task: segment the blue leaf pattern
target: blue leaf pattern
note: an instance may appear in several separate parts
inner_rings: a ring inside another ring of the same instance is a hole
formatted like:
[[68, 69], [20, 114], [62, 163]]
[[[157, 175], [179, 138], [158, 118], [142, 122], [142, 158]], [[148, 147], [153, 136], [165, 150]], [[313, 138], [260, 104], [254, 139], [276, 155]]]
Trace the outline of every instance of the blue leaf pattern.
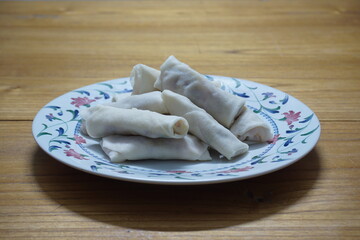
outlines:
[[72, 117], [70, 121], [74, 120], [78, 117], [79, 113], [80, 112], [76, 109], [74, 110], [66, 110], [66, 111], [71, 113], [72, 115]]
[[69, 145], [72, 144], [68, 141], [62, 140], [53, 140], [50, 142], [56, 142], [62, 144], [62, 143], [65, 144]]
[[283, 99], [279, 101], [283, 104], [281, 105], [284, 105], [288, 102], [289, 98], [289, 96], [287, 95], [285, 95], [284, 99]]
[[269, 109], [271, 108], [263, 107], [266, 111], [267, 111], [273, 114], [278, 113], [280, 112], [278, 110], [280, 109], [279, 105], [277, 108]]
[[43, 108], [49, 108], [56, 111], [57, 110], [61, 108], [62, 107], [56, 106], [46, 106]]
[[73, 92], [76, 92], [87, 95], [88, 96], [90, 96], [90, 93], [88, 91], [82, 90], [78, 90]]
[[98, 85], [101, 85], [106, 86], [110, 89], [113, 89], [113, 86], [111, 84], [105, 83], [98, 83]]
[[132, 90], [126, 89], [119, 91], [115, 91], [115, 93], [127, 93], [132, 92]]
[[104, 96], [104, 99], [109, 99], [110, 97], [110, 95], [108, 93], [98, 90], [99, 93]]
[[311, 116], [306, 117], [303, 121], [299, 121], [299, 123], [305, 123], [311, 120], [314, 115], [314, 114], [309, 115]]
[[55, 130], [58, 132], [58, 136], [62, 136], [64, 134], [64, 130], [61, 126], [60, 128]]
[[294, 138], [290, 138], [288, 139], [287, 140], [284, 144], [285, 147], [294, 142], [291, 140]]
[[52, 152], [54, 150], [60, 149], [61, 147], [53, 145], [49, 147], [49, 151]]
[[244, 98], [249, 98], [250, 96], [245, 93], [240, 93], [233, 91], [232, 92], [233, 94]]

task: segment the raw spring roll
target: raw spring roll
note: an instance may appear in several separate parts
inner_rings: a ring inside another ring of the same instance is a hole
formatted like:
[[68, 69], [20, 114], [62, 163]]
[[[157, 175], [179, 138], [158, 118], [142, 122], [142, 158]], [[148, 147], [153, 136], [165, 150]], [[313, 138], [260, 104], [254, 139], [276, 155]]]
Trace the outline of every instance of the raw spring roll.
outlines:
[[162, 94], [165, 104], [170, 113], [170, 114], [184, 117], [189, 122], [189, 132], [199, 138], [228, 159], [230, 159], [235, 156], [242, 154], [248, 151], [248, 145], [242, 142], [226, 128], [220, 124], [210, 115], [205, 111], [194, 104], [186, 97], [165, 89]]
[[208, 149], [208, 145], [204, 143], [195, 137], [187, 134], [184, 138], [179, 139], [149, 138], [141, 136], [133, 136], [111, 135], [103, 138], [100, 143], [103, 150], [108, 155], [112, 162], [121, 162], [127, 160], [154, 159], [172, 159], [195, 160], [211, 160], [211, 158]]
[[130, 82], [133, 88], [132, 96], [133, 95], [134, 95], [153, 91], [158, 90], [154, 88], [154, 84], [156, 80], [160, 75], [160, 71], [142, 64], [138, 64], [133, 67], [133, 68], [130, 75]]
[[80, 113], [83, 120], [83, 132], [94, 138], [99, 138], [111, 135], [121, 134], [122, 135], [139, 135], [154, 138], [182, 138], [188, 133], [188, 123], [184, 118], [176, 116], [169, 116], [145, 110], [131, 109], [124, 109], [101, 105], [99, 105], [85, 110]]
[[234, 121], [236, 117], [240, 114], [241, 110], [245, 103], [245, 100], [220, 89], [206, 79], [206, 77], [192, 69], [188, 65], [177, 60], [174, 56], [170, 56], [161, 66], [161, 72], [160, 77], [155, 81], [154, 87], [163, 90], [167, 89], [187, 97], [195, 104], [204, 110], [212, 116], [220, 123], [226, 127], [229, 128]]
[[231, 126], [230, 131], [242, 141], [247, 140], [249, 141], [262, 142], [268, 141], [273, 138], [273, 135], [270, 126], [265, 122], [255, 113], [250, 109], [245, 106], [243, 111], [240, 115], [235, 121], [233, 125]]
[[142, 110], [147, 110], [156, 112], [164, 114], [169, 112], [168, 111], [163, 102], [162, 95], [160, 91], [152, 91], [154, 92], [150, 92], [137, 95], [132, 95], [128, 96], [123, 94], [118, 94], [114, 96], [111, 103], [105, 104], [108, 106], [123, 108], [129, 109], [134, 108]]

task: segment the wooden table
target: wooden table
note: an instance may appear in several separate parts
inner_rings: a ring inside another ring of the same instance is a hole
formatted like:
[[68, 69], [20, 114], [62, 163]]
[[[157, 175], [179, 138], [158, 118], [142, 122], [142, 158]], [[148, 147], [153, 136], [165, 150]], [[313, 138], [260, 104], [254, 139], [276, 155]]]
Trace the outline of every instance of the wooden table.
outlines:
[[[182, 1], [125, 1], [0, 2], [0, 196], [0, 238], [5, 239], [314, 239], [360, 239], [360, 52], [360, 2], [355, 0], [291, 1], [280, 0], [246, 1]], [[322, 136], [315, 149], [300, 161], [287, 168], [268, 175], [247, 180], [221, 184], [196, 186], [166, 186], [132, 183], [102, 178], [78, 171], [62, 164], [50, 157], [37, 146], [31, 134], [32, 119], [40, 108], [54, 98], [76, 88], [97, 82], [128, 76], [134, 64], [143, 63], [157, 68], [172, 53], [202, 73], [237, 77], [259, 82], [282, 90], [301, 100], [316, 112], [322, 123]]]

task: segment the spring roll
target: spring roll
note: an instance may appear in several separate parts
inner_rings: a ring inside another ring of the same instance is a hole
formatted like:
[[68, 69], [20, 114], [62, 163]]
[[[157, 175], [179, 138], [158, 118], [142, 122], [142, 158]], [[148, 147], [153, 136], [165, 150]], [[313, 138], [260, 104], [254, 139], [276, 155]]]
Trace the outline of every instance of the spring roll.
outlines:
[[220, 89], [206, 79], [206, 77], [192, 69], [187, 65], [178, 60], [173, 56], [171, 56], [162, 64], [160, 77], [155, 82], [154, 87], [163, 90], [167, 89], [187, 97], [195, 104], [206, 111], [225, 127], [229, 128], [234, 121], [236, 117], [240, 114], [241, 110], [245, 103], [245, 100]]
[[244, 111], [240, 115], [235, 121], [233, 125], [231, 126], [230, 131], [242, 141], [246, 140], [251, 141], [260, 142], [264, 142], [268, 141], [273, 138], [273, 135], [270, 126], [265, 122], [255, 113], [250, 109], [244, 106]]
[[133, 95], [154, 91], [158, 90], [154, 88], [154, 84], [156, 80], [160, 75], [160, 71], [158, 70], [142, 64], [138, 64], [133, 67], [133, 68], [130, 75], [130, 82], [133, 88], [132, 96]]
[[195, 160], [212, 160], [208, 150], [208, 145], [191, 135], [187, 135], [183, 138], [179, 139], [149, 138], [141, 136], [133, 136], [111, 135], [103, 138], [100, 143], [103, 150], [108, 155], [112, 162], [122, 162], [126, 160], [155, 159], [172, 159]]
[[186, 97], [165, 89], [162, 93], [165, 105], [171, 114], [184, 117], [189, 122], [189, 132], [199, 138], [228, 159], [230, 159], [235, 156], [242, 154], [248, 151], [248, 145], [242, 142], [226, 128], [220, 124], [210, 115], [205, 111], [194, 104]]
[[111, 103], [105, 104], [108, 106], [123, 108], [129, 109], [134, 108], [142, 110], [147, 110], [156, 112], [164, 114], [168, 113], [168, 111], [165, 106], [163, 102], [162, 96], [160, 91], [152, 91], [154, 92], [150, 92], [137, 95], [124, 96], [124, 94], [118, 94], [114, 96]]
[[182, 138], [188, 133], [188, 123], [184, 118], [176, 116], [169, 116], [145, 110], [131, 109], [124, 109], [101, 105], [99, 105], [85, 110], [80, 113], [83, 120], [83, 132], [94, 138], [99, 138], [111, 135], [121, 134], [122, 135], [139, 135], [154, 138]]

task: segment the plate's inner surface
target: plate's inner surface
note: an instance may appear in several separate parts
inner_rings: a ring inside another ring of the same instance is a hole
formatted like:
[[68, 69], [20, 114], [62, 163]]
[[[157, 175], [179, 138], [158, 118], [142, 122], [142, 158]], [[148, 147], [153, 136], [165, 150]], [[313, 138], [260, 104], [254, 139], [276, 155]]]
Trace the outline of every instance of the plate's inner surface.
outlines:
[[247, 178], [271, 172], [291, 164], [309, 152], [317, 142], [320, 132], [320, 125], [316, 116], [307, 106], [296, 99], [278, 90], [254, 82], [232, 78], [215, 76], [207, 76], [209, 80], [218, 80], [222, 82], [222, 89], [247, 100], [247, 106], [254, 111], [272, 127], [274, 136], [272, 143], [262, 143], [250, 144], [249, 152], [230, 161], [223, 158], [215, 151], [211, 151], [212, 161], [160, 160], [148, 160], [128, 161], [117, 164], [111, 163], [96, 140], [80, 134], [81, 121], [78, 110], [110, 101], [113, 94], [129, 94], [131, 87], [128, 78], [117, 79], [88, 86], [70, 92], [52, 101], [39, 111], [33, 122], [33, 133], [38, 144], [53, 157], [69, 165], [82, 170], [107, 177], [143, 182], [184, 184], [194, 182], [205, 183], [227, 181]]

